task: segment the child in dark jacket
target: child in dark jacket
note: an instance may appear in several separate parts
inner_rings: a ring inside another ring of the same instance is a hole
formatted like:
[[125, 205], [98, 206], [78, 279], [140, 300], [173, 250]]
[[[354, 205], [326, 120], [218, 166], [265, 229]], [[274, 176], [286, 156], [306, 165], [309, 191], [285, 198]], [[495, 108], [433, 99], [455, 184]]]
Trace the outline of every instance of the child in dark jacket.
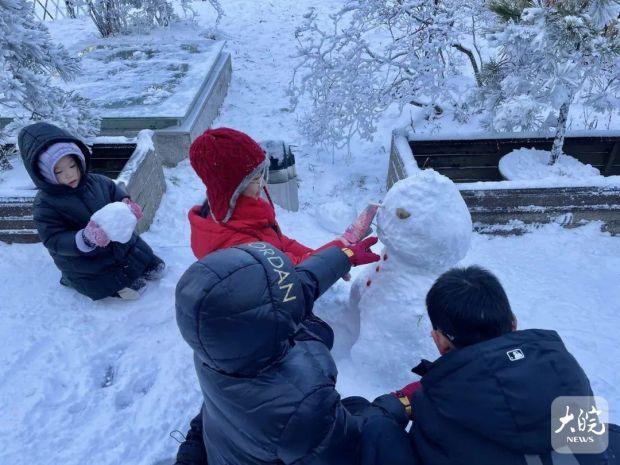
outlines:
[[427, 294], [426, 305], [433, 330], [431, 335], [441, 356], [433, 362], [423, 361], [413, 371], [421, 376], [421, 382], [412, 383], [388, 399], [393, 418], [412, 419], [409, 436], [388, 417], [379, 418], [367, 425], [363, 438], [362, 465], [530, 465], [534, 464], [611, 465], [620, 463], [618, 447], [619, 431], [617, 425], [604, 425], [609, 432], [609, 446], [605, 452], [592, 454], [557, 452], [552, 448], [551, 435], [560, 425], [560, 418], [552, 416], [552, 402], [560, 396], [578, 396], [593, 403], [590, 382], [577, 361], [568, 351], [556, 331], [533, 329], [517, 331], [517, 324], [505, 292], [497, 278], [484, 269], [473, 266], [462, 269], [453, 269], [440, 276]]
[[38, 190], [34, 205], [33, 215], [40, 238], [62, 274], [61, 283], [95, 300], [113, 296], [131, 300], [138, 298], [146, 286], [146, 281], [160, 278], [166, 265], [134, 231], [127, 243], [110, 241], [108, 234], [90, 217], [111, 202], [124, 202], [138, 221], [143, 216], [140, 207], [130, 199], [124, 189], [105, 176], [89, 173], [90, 150], [82, 141], [66, 131], [48, 123], [37, 123], [25, 127], [19, 132], [18, 143], [24, 164]]
[[354, 266], [375, 262], [380, 258], [368, 249], [377, 238], [369, 238], [349, 248], [332, 247], [315, 254], [295, 267], [284, 253], [264, 242], [237, 246], [212, 253], [190, 266], [179, 281], [176, 291], [177, 324], [183, 337], [193, 350], [196, 370], [203, 395], [202, 432], [207, 454], [199, 450], [196, 458], [182, 451], [177, 462], [203, 465], [258, 464], [357, 465], [360, 432], [367, 418], [385, 415], [382, 403], [390, 394], [381, 397], [371, 405], [363, 401], [357, 416], [351, 413], [354, 403], [341, 400], [336, 388], [337, 369], [326, 341], [306, 325], [316, 299]]

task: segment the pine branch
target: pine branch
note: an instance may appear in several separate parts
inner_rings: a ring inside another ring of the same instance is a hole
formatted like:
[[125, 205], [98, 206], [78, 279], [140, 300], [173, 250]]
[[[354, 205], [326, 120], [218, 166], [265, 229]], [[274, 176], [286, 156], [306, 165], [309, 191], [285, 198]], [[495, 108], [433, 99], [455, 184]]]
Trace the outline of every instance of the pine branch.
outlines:
[[519, 22], [524, 9], [532, 6], [533, 2], [529, 0], [490, 0], [488, 7], [494, 13], [502, 20], [506, 22], [512, 21], [515, 22]]

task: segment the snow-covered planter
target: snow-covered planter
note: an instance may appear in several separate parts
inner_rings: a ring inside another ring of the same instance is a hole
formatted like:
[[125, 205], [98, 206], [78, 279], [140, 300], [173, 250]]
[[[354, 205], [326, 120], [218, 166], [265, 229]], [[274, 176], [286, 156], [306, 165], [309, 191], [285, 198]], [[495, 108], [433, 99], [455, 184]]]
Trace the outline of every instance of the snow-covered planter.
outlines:
[[[161, 161], [154, 147], [152, 140], [153, 133], [149, 129], [139, 133], [136, 138], [116, 137], [97, 137], [88, 142], [92, 149], [91, 164], [91, 171], [104, 174], [125, 186], [134, 201], [141, 205], [144, 216], [137, 226], [138, 233], [147, 230], [152, 222], [166, 188]], [[32, 216], [32, 208], [36, 190], [18, 156], [11, 160], [15, 169], [0, 173], [0, 241], [9, 242], [38, 242], [39, 240]]]
[[[163, 163], [172, 166], [187, 157], [189, 146], [194, 139], [210, 126], [218, 113], [227, 91], [231, 75], [231, 56], [224, 49], [224, 42], [215, 40], [205, 31], [175, 23], [164, 29], [159, 29], [147, 34], [137, 33], [104, 39], [85, 33], [75, 38], [76, 21], [89, 21], [85, 19], [53, 22], [48, 25], [53, 38], [57, 41], [65, 43], [70, 56], [80, 56], [80, 71], [70, 83], [57, 82], [64, 90], [76, 92], [88, 100], [102, 118], [100, 135], [135, 137], [141, 129], [155, 130], [154, 141]], [[0, 107], [0, 129], [20, 112], [16, 108], [13, 114], [8, 114], [10, 110]]]
[[499, 170], [500, 160], [507, 154], [523, 147], [549, 151], [553, 143], [553, 138], [543, 134], [531, 133], [497, 134], [475, 134], [464, 136], [437, 135], [423, 136], [408, 133], [405, 129], [394, 131], [388, 173], [388, 187], [420, 169], [432, 168], [457, 182], [461, 193], [470, 210], [476, 231], [495, 234], [517, 234], [525, 232], [538, 225], [556, 221], [567, 227], [574, 227], [589, 221], [601, 221], [604, 229], [614, 234], [620, 234], [620, 132], [600, 131], [576, 131], [567, 134], [563, 151], [585, 165], [591, 165], [588, 171], [598, 170], [599, 176], [555, 177], [543, 179], [505, 180]]

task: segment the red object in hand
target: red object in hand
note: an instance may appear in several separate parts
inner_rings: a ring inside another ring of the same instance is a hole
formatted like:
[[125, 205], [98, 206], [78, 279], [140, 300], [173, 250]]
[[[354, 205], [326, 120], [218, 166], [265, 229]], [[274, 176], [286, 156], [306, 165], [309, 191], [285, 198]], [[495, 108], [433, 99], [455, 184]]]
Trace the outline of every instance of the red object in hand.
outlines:
[[92, 246], [103, 247], [107, 246], [110, 242], [109, 238], [105, 231], [95, 222], [91, 220], [83, 230], [83, 237], [88, 245]]
[[353, 245], [347, 248], [351, 253], [346, 253], [352, 266], [357, 266], [372, 263], [380, 260], [380, 256], [374, 253], [370, 249], [371, 246], [377, 243], [378, 239], [377, 237], [369, 237], [356, 244]]
[[122, 199], [123, 203], [127, 204], [138, 221], [140, 221], [143, 217], [143, 213], [141, 207], [136, 203], [132, 201], [129, 197], [126, 197]]
[[379, 207], [377, 204], [371, 204], [366, 207], [358, 217], [346, 230], [343, 234], [342, 237], [351, 244], [354, 244], [360, 241], [371, 232], [370, 226], [374, 218]]
[[422, 385], [420, 381], [416, 381], [416, 382], [411, 383], [399, 390], [393, 393], [397, 397], [406, 397], [410, 400], [411, 400], [414, 393], [422, 387]]

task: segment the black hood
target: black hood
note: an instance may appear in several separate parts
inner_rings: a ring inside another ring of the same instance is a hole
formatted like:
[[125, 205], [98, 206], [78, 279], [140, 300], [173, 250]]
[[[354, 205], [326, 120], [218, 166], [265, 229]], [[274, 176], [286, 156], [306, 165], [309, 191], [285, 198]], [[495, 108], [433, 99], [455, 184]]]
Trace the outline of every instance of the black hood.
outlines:
[[67, 131], [58, 127], [48, 123], [41, 122], [26, 126], [19, 132], [18, 139], [18, 146], [25, 167], [27, 171], [37, 188], [50, 193], [67, 193], [73, 190], [67, 186], [50, 184], [41, 176], [37, 165], [38, 159], [41, 153], [51, 145], [58, 142], [71, 142], [76, 144], [82, 151], [84, 155], [86, 165], [86, 169], [79, 184], [83, 185], [90, 165], [90, 151], [84, 142]]
[[557, 396], [592, 396], [592, 391], [588, 379], [576, 360], [568, 351], [555, 331], [533, 329], [513, 332], [491, 340], [451, 352], [429, 365], [422, 381], [424, 393], [436, 410], [445, 418], [510, 450], [528, 454], [540, 454], [550, 450], [551, 404]]
[[190, 266], [181, 278], [176, 289], [176, 303], [177, 323], [183, 337], [202, 361], [212, 369], [232, 376], [252, 376], [283, 357], [291, 346], [293, 337], [298, 331], [306, 310], [306, 303], [301, 282], [293, 266], [285, 254], [267, 243], [255, 243], [226, 249], [212, 253]]

